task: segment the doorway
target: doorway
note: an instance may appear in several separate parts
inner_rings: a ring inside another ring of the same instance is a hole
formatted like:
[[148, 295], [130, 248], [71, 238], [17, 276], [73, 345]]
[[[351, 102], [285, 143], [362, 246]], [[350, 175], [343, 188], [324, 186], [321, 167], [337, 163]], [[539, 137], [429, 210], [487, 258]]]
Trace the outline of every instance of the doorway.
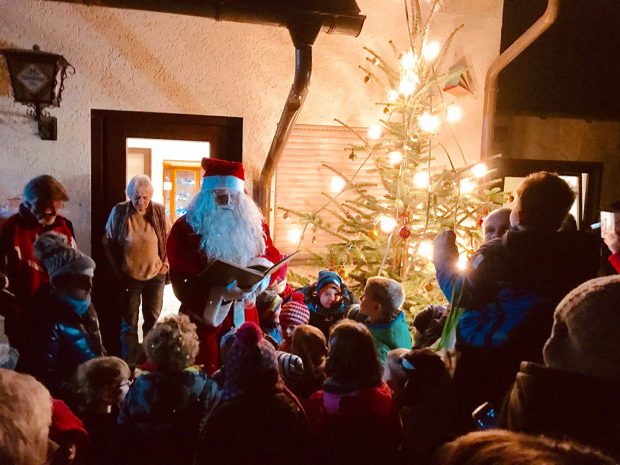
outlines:
[[[97, 264], [93, 293], [93, 300], [98, 311], [104, 344], [110, 354], [119, 354], [120, 315], [118, 301], [119, 284], [109, 268], [101, 242], [108, 216], [113, 206], [126, 199], [125, 189], [129, 179], [136, 174], [147, 174], [152, 180], [154, 191], [153, 200], [164, 204], [171, 221], [182, 215], [187, 204], [200, 185], [202, 178], [200, 160], [205, 156], [242, 162], [242, 119], [229, 117], [95, 110], [91, 110], [91, 245], [92, 255]], [[163, 315], [176, 312], [179, 307], [170, 287], [166, 285]]]

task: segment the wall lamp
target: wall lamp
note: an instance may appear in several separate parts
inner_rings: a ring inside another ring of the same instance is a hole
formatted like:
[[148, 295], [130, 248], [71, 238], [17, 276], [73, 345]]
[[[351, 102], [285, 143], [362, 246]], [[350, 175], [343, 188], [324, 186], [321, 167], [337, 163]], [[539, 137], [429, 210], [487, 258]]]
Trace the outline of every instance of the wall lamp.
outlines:
[[33, 50], [11, 49], [0, 49], [0, 53], [4, 56], [7, 64], [15, 101], [30, 107], [29, 114], [38, 122], [38, 133], [42, 140], [57, 140], [57, 119], [49, 115], [45, 108], [50, 106], [59, 107], [64, 86], [64, 80], [67, 75], [76, 73], [74, 67], [61, 55], [40, 51], [38, 46], [34, 45]]

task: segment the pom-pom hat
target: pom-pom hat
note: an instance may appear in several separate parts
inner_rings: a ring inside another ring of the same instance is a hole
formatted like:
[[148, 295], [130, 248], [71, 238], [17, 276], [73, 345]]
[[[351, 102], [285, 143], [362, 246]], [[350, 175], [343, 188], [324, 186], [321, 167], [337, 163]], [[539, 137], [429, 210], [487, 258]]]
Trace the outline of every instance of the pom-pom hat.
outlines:
[[204, 175], [201, 188], [203, 190], [228, 189], [240, 192], [244, 192], [244, 172], [242, 163], [212, 158], [203, 158], [201, 164], [205, 172]]

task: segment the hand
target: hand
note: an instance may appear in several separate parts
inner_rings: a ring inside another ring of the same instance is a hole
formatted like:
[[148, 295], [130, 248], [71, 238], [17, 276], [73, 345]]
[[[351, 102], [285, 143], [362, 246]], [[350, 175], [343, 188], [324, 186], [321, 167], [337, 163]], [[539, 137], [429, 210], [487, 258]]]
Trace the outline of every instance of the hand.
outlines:
[[611, 232], [613, 233], [608, 233], [604, 238], [605, 243], [613, 254], [620, 252], [620, 239], [619, 235], [615, 232]]
[[434, 261], [437, 261], [438, 258], [445, 255], [452, 256], [458, 256], [458, 250], [456, 244], [456, 234], [451, 230], [447, 230], [439, 233], [436, 237], [434, 241]]
[[238, 285], [236, 279], [222, 289], [221, 293], [222, 299], [227, 300], [234, 301], [246, 299], [254, 291], [251, 289], [241, 289]]

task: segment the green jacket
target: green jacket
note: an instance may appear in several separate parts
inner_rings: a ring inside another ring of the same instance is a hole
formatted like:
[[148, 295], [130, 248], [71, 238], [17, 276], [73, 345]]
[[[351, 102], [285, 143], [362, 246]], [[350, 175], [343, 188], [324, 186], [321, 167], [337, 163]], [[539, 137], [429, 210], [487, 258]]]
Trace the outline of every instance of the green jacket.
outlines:
[[367, 326], [373, 336], [378, 355], [382, 363], [384, 363], [387, 353], [391, 350], [399, 348], [412, 349], [412, 342], [409, 330], [404, 314], [401, 310], [396, 317], [392, 321], [385, 323], [367, 324]]

